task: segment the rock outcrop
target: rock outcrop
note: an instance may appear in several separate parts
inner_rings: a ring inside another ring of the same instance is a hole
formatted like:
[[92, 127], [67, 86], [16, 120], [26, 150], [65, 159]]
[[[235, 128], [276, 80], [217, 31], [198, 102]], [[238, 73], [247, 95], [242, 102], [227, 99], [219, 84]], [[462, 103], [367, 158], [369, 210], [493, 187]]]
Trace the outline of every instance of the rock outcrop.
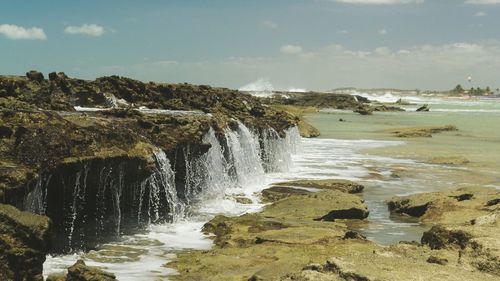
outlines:
[[42, 272], [46, 254], [49, 247], [50, 240], [51, 222], [47, 217], [41, 216], [26, 212], [22, 212], [13, 207], [8, 205], [0, 204], [0, 280], [43, 280]]
[[500, 244], [497, 237], [500, 230], [500, 210], [498, 204], [488, 204], [492, 199], [500, 197], [500, 191], [492, 188], [476, 187], [471, 187], [431, 193], [426, 193], [394, 198], [388, 202], [389, 208], [393, 211], [417, 217], [423, 222], [433, 224], [432, 228], [424, 233], [421, 240], [422, 245], [427, 245], [430, 249], [445, 251], [458, 257], [458, 263], [470, 268], [493, 275], [500, 280]]
[[359, 96], [355, 96], [347, 94], [339, 94], [316, 92], [295, 93], [283, 92], [275, 92], [274, 97], [262, 99], [267, 103], [299, 106], [309, 106], [319, 108], [329, 108], [353, 110], [359, 106], [366, 103], [370, 103], [369, 99]]
[[312, 261], [318, 261], [325, 260], [334, 253], [339, 251], [338, 245], [352, 243], [363, 245], [371, 243], [361, 236], [355, 234], [347, 229], [347, 224], [353, 220], [358, 221], [368, 215], [367, 207], [359, 196], [342, 192], [333, 188], [311, 192], [301, 189], [283, 186], [276, 186], [267, 190], [268, 196], [273, 203], [265, 207], [261, 213], [246, 214], [238, 217], [217, 216], [204, 226], [204, 232], [211, 235], [216, 245], [214, 249], [207, 251], [192, 251], [188, 253], [180, 253], [179, 258], [169, 265], [179, 271], [180, 275], [172, 277], [177, 280], [279, 280], [288, 273], [303, 267]]
[[[51, 238], [25, 229], [27, 223], [36, 221], [10, 219], [2, 226], [6, 239], [0, 247], [3, 268], [0, 279], [11, 280], [13, 276], [41, 276], [41, 268], [50, 240], [57, 241], [49, 251], [57, 253], [92, 249], [98, 245], [124, 234], [133, 233], [150, 223], [171, 220], [176, 208], [171, 202], [174, 194], [177, 200], [185, 200], [189, 196], [185, 190], [196, 193], [201, 187], [188, 179], [189, 165], [200, 159], [213, 145], [205, 139], [208, 135], [222, 146], [220, 150], [228, 151], [228, 143], [225, 138], [228, 133], [255, 135], [255, 150], [263, 150], [270, 140], [274, 144], [300, 121], [297, 117], [264, 104], [256, 97], [234, 90], [203, 85], [147, 83], [119, 76], [102, 77], [92, 81], [70, 78], [63, 73], [50, 73], [47, 80], [41, 72], [31, 71], [24, 76], [0, 76], [0, 203], [7, 204], [42, 215], [39, 220], [52, 221], [53, 234]], [[155, 180], [159, 177], [168, 178], [168, 186]], [[84, 268], [82, 264], [77, 264], [74, 269]]]

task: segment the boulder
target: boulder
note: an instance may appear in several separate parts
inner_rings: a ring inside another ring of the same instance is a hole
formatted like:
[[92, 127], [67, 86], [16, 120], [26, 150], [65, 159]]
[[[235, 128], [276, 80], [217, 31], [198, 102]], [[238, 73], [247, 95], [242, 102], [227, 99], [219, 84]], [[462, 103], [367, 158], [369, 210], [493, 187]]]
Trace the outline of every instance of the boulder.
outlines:
[[430, 110], [427, 104], [426, 104], [422, 106], [418, 108], [417, 108], [416, 112], [429, 112]]
[[359, 106], [353, 110], [353, 111], [362, 115], [372, 115], [373, 113], [373, 109], [370, 107], [365, 105], [361, 105]]
[[51, 227], [51, 222], [48, 217], [33, 214], [28, 212], [22, 212], [12, 206], [8, 205], [0, 204], [0, 280], [43, 280], [42, 272], [46, 254], [49, 248], [49, 244]]
[[108, 281], [117, 280], [114, 274], [105, 271], [98, 268], [94, 267], [87, 266], [83, 260], [78, 260], [75, 264], [68, 268], [68, 273], [66, 277], [66, 281]]
[[38, 82], [42, 82], [44, 79], [44, 75], [40, 72], [33, 70], [30, 71], [26, 73], [26, 77], [30, 80]]
[[445, 227], [440, 225], [436, 225], [429, 230], [424, 233], [421, 239], [421, 243], [428, 246], [432, 249], [442, 249], [452, 247], [458, 247], [463, 249], [471, 239], [473, 237], [468, 233], [461, 230], [457, 230], [449, 229]]
[[369, 216], [368, 209], [363, 200], [358, 196], [346, 193], [336, 190], [326, 190], [304, 195], [293, 195], [276, 202], [266, 208], [263, 212], [263, 216], [277, 218], [297, 219], [323, 221], [333, 221], [339, 219], [363, 219]]

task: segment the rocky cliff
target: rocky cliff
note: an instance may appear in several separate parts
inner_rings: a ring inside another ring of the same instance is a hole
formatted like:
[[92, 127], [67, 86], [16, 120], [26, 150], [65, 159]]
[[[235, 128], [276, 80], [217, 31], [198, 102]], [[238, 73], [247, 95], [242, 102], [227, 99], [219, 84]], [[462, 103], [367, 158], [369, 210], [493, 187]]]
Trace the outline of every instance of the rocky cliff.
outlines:
[[[147, 83], [118, 76], [104, 77], [91, 81], [69, 78], [63, 73], [50, 73], [47, 80], [40, 72], [32, 71], [23, 76], [0, 76], [0, 202], [49, 217], [53, 223], [53, 252], [64, 252], [92, 248], [99, 243], [136, 230], [149, 223], [170, 220], [178, 207], [172, 199], [185, 200], [201, 187], [188, 177], [197, 159], [205, 155], [212, 145], [204, 139], [210, 131], [223, 147], [219, 150], [229, 151], [229, 141], [225, 139], [229, 132], [240, 132], [242, 128], [252, 130], [258, 138], [257, 143], [265, 150], [266, 140], [284, 138], [287, 130], [295, 126], [298, 120], [288, 113], [265, 106], [256, 97], [233, 90], [186, 84], [173, 84]], [[172, 186], [167, 186], [164, 182], [172, 182]]]

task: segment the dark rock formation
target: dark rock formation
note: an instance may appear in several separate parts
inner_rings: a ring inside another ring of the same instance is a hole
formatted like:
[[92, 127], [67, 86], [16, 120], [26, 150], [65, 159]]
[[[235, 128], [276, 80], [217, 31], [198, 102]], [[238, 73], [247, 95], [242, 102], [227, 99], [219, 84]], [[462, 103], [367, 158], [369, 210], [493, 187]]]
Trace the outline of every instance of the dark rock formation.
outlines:
[[298, 93], [276, 92], [272, 98], [264, 98], [264, 102], [272, 104], [281, 104], [299, 106], [310, 106], [318, 108], [329, 108], [353, 110], [364, 103], [369, 103], [370, 101], [364, 97], [345, 94], [339, 94], [315, 92]]
[[418, 108], [417, 108], [416, 112], [429, 112], [430, 110], [427, 104], [426, 104], [422, 106]]
[[463, 249], [471, 239], [471, 235], [464, 231], [460, 230], [451, 230], [439, 225], [433, 227], [428, 231], [424, 232], [423, 237], [422, 235], [421, 243], [427, 245], [432, 249], [442, 249], [450, 247], [455, 247], [457, 246]]
[[22, 212], [11, 206], [0, 204], [0, 280], [43, 280], [42, 271], [46, 253], [49, 246], [51, 222], [47, 217], [41, 216], [26, 212]]
[[318, 220], [327, 221], [333, 221], [337, 219], [364, 219], [368, 217], [369, 213], [366, 209], [360, 208], [351, 208], [347, 209], [332, 210], [329, 213], [318, 219]]
[[[163, 151], [175, 170], [175, 189], [179, 198], [185, 198], [186, 176], [186, 163], [202, 156], [211, 146], [203, 142], [204, 135], [213, 127], [217, 138], [222, 138], [225, 130], [237, 130], [240, 122], [258, 133], [273, 129], [276, 138], [283, 137], [286, 129], [296, 125], [298, 120], [288, 113], [263, 105], [260, 100], [250, 95], [233, 90], [202, 85], [146, 83], [127, 78], [115, 76], [99, 78], [93, 81], [70, 78], [63, 73], [49, 73], [49, 80], [45, 80], [42, 73], [31, 71], [24, 77], [0, 76], [0, 202], [49, 216], [53, 221], [57, 242], [54, 252], [66, 252], [78, 249], [91, 249], [97, 244], [120, 235], [134, 231], [148, 223], [171, 219], [167, 193], [164, 186], [152, 187], [148, 180], [158, 167], [154, 154]], [[101, 111], [77, 111], [75, 107], [95, 107]], [[148, 199], [153, 192], [159, 199], [153, 203]], [[145, 108], [165, 110], [161, 113], [141, 110]], [[158, 209], [154, 215], [149, 215], [148, 208]]]
[[361, 105], [361, 106], [356, 107], [353, 111], [362, 115], [372, 115], [373, 113], [373, 108], [372, 108], [369, 106], [365, 105]]

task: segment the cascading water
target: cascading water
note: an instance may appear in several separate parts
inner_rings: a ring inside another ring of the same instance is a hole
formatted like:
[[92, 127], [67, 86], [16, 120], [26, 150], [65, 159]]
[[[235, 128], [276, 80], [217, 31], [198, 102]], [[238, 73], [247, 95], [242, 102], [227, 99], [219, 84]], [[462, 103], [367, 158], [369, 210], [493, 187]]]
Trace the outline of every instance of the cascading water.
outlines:
[[237, 131], [226, 130], [226, 139], [229, 152], [229, 163], [232, 163], [228, 170], [236, 176], [237, 182], [240, 186], [248, 186], [263, 185], [264, 172], [259, 145], [258, 138], [243, 124], [239, 122]]
[[[143, 219], [145, 215], [148, 224], [156, 222], [160, 219], [170, 221], [178, 221], [184, 217], [186, 210], [186, 203], [179, 198], [175, 185], [175, 174], [164, 151], [159, 149], [153, 153], [156, 161], [156, 165], [154, 173], [140, 184], [139, 206], [138, 209], [137, 218], [139, 223], [144, 223]], [[160, 210], [163, 203], [161, 202], [166, 202], [168, 210]], [[166, 213], [166, 217], [162, 218], [161, 213]], [[146, 201], [146, 205], [142, 204]]]
[[[111, 166], [103, 165], [96, 171], [97, 167], [89, 166], [88, 170], [82, 169], [74, 172], [79, 175], [79, 185], [75, 184], [72, 196], [78, 195], [78, 199], [73, 198], [71, 210], [75, 210], [73, 237], [78, 233], [84, 208], [78, 206], [91, 198], [90, 186], [96, 185], [98, 189], [96, 201], [98, 229], [115, 227], [113, 234], [123, 234], [122, 227], [132, 221], [135, 226], [149, 226], [150, 233], [145, 235], [126, 236], [119, 242], [112, 243], [124, 249], [134, 249], [139, 245], [137, 241], [151, 236], [155, 247], [147, 250], [151, 253], [145, 254], [139, 259], [158, 260], [154, 268], [150, 268], [151, 272], [145, 273], [142, 267], [144, 263], [137, 263], [141, 269], [134, 275], [130, 275], [127, 264], [103, 263], [103, 260], [119, 260], [123, 262], [124, 253], [116, 252], [117, 257], [108, 257], [92, 261], [88, 264], [108, 267], [117, 274], [120, 280], [152, 279], [143, 276], [158, 276], [159, 272], [166, 269], [161, 266], [165, 261], [158, 252], [171, 252], [173, 247], [192, 247], [192, 240], [200, 245], [211, 245], [203, 239], [199, 230], [204, 222], [216, 213], [235, 214], [258, 209], [261, 204], [238, 204], [232, 196], [243, 194], [257, 202], [257, 197], [252, 194], [266, 186], [265, 172], [284, 172], [291, 167], [291, 158], [289, 154], [299, 151], [300, 137], [296, 128], [291, 128], [287, 130], [284, 138], [280, 138], [277, 132], [271, 129], [263, 130], [258, 134], [253, 132], [240, 122], [236, 130], [226, 130], [218, 135], [212, 127], [203, 138], [203, 142], [211, 147], [204, 153], [199, 153], [196, 147], [184, 146], [180, 152], [183, 163], [176, 161], [172, 167], [166, 154], [160, 149], [154, 151], [155, 167], [152, 174], [138, 182], [129, 182], [128, 176], [133, 170], [120, 164]], [[45, 273], [55, 272], [74, 263], [75, 255], [74, 256], [48, 257]], [[192, 229], [194, 239], [178, 244], [172, 244], [172, 240], [177, 241], [179, 233], [172, 234], [171, 231], [185, 231], [186, 227]], [[86, 188], [82, 179], [96, 174], [99, 180], [98, 184], [86, 183]], [[106, 197], [112, 205], [112, 211], [99, 212]], [[37, 194], [46, 195], [42, 184]], [[175, 174], [176, 168], [183, 169], [183, 173]], [[110, 255], [112, 251], [103, 250], [103, 255]], [[102, 235], [99, 230], [93, 235]]]
[[292, 127], [285, 132], [285, 137], [281, 138], [277, 132], [273, 128], [264, 130], [261, 139], [263, 156], [262, 154], [264, 167], [266, 172], [286, 172], [290, 170], [293, 164], [291, 156], [301, 150], [301, 138], [297, 128], [296, 127]]

